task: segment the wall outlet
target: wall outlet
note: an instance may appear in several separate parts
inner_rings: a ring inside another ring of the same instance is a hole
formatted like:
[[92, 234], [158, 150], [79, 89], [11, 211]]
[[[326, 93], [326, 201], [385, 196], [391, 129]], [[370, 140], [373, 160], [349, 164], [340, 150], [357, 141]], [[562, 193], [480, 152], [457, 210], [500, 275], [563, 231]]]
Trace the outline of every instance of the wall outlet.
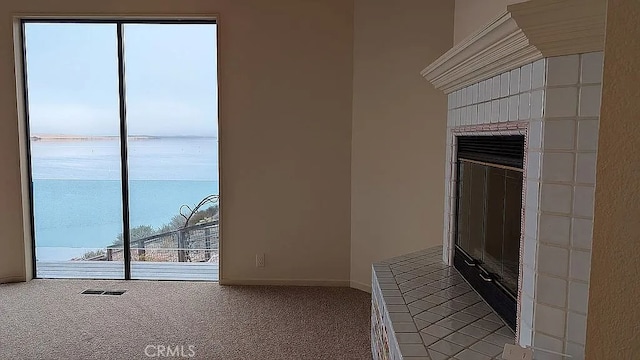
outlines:
[[503, 349], [502, 359], [511, 360], [533, 360], [533, 352], [531, 348], [523, 348], [518, 345], [510, 344], [505, 344], [504, 351]]
[[265, 267], [265, 257], [264, 253], [259, 253], [257, 254], [256, 255], [256, 267], [260, 268]]

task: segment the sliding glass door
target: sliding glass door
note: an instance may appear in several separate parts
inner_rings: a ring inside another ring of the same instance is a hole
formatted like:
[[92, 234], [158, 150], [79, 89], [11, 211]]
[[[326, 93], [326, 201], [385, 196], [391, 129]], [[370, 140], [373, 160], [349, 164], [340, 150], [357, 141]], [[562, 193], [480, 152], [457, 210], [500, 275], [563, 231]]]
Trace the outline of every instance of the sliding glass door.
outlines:
[[24, 26], [30, 134], [31, 146], [32, 193], [37, 273], [38, 277], [53, 277], [124, 278], [122, 257], [104, 266], [93, 261], [102, 258], [117, 235], [123, 232], [123, 219], [121, 170], [117, 40], [115, 24], [63, 24], [29, 23]]
[[[178, 279], [184, 276], [209, 278], [217, 275], [217, 269], [209, 265], [217, 262], [218, 209], [217, 196], [217, 124], [213, 120], [217, 115], [216, 62], [215, 27], [208, 25], [142, 24], [125, 24], [123, 28], [126, 71], [125, 75], [128, 135], [131, 244], [131, 277], [135, 279]], [[203, 205], [195, 209], [202, 200]]]
[[216, 28], [214, 23], [200, 23], [58, 22], [26, 21], [23, 26], [32, 187], [32, 206], [34, 229], [36, 276], [42, 278], [153, 279], [218, 280], [218, 197]]

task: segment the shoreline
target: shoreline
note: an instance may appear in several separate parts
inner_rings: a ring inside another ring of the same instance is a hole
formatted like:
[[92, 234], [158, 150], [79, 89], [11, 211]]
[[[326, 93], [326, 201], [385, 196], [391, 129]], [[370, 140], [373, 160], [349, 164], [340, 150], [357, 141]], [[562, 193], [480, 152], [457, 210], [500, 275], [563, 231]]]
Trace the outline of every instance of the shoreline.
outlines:
[[[81, 141], [110, 141], [119, 140], [121, 136], [89, 136], [67, 135], [34, 135], [29, 138], [35, 142], [58, 142]], [[171, 139], [216, 139], [216, 136], [158, 136], [138, 135], [128, 136], [128, 140], [148, 140]]]

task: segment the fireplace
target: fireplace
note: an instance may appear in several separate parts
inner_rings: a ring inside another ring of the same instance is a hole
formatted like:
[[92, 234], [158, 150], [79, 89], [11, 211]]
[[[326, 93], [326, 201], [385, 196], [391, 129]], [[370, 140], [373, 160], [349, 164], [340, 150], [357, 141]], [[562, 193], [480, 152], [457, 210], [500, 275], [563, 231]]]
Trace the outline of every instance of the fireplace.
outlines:
[[[404, 356], [423, 356], [425, 349], [442, 353], [430, 358], [496, 358], [499, 351], [477, 355], [468, 352], [490, 348], [484, 340], [470, 346], [469, 334], [489, 333], [494, 326], [482, 318], [466, 329], [464, 321], [471, 321], [476, 310], [454, 299], [434, 311], [432, 301], [445, 301], [469, 288], [469, 294], [480, 294], [510, 328], [516, 329], [515, 342], [523, 347], [535, 347], [535, 358], [560, 359], [564, 355], [584, 360], [591, 260], [591, 248], [602, 71], [606, 1], [563, 0], [559, 1], [531, 0], [508, 6], [505, 13], [457, 44], [420, 73], [448, 96], [442, 264], [430, 263], [434, 248], [388, 260], [374, 267], [374, 299], [390, 298], [381, 302], [381, 329], [387, 326], [388, 334], [421, 333], [388, 338], [391, 356], [382, 358], [400, 359]], [[432, 275], [432, 270], [453, 278], [443, 281]], [[439, 291], [438, 297], [424, 300], [434, 291]], [[490, 313], [492, 319], [502, 324], [500, 317]], [[424, 344], [413, 345], [420, 335]], [[405, 309], [411, 314], [392, 315]], [[412, 317], [413, 324], [403, 324]], [[477, 291], [471, 293], [468, 283]], [[479, 303], [487, 311], [489, 306]]]
[[457, 177], [456, 200], [454, 265], [471, 285], [494, 309], [514, 331], [516, 327], [518, 285], [522, 214], [524, 146], [524, 136], [519, 135], [505, 136], [457, 136], [457, 146], [456, 167]]

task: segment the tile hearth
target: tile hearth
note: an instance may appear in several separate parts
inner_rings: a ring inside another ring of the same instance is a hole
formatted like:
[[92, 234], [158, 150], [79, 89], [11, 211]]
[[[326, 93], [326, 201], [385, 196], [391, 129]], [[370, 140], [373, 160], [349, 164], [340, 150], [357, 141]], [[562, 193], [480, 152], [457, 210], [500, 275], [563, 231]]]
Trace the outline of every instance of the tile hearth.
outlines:
[[372, 292], [372, 335], [374, 359], [447, 359], [468, 360], [500, 359], [505, 343], [515, 343], [515, 335], [470, 286], [466, 282], [456, 269], [443, 263], [442, 258], [442, 245], [388, 260], [373, 265]]

